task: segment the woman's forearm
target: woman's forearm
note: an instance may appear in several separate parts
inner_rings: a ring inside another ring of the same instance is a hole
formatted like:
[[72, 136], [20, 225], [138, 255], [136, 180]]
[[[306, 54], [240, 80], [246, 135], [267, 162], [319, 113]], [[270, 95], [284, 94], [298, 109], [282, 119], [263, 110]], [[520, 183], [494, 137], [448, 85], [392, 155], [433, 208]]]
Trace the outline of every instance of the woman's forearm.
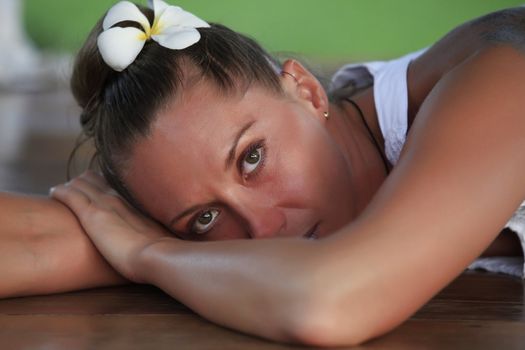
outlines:
[[80, 226], [76, 218], [69, 209], [59, 202], [48, 198], [5, 193], [0, 193], [0, 277], [0, 298], [28, 295], [54, 293], [91, 287], [124, 283], [126, 281], [109, 266], [93, 245]]
[[329, 335], [333, 315], [324, 300], [325, 285], [318, 284], [320, 275], [319, 270], [324, 253], [319, 241], [310, 241], [298, 238], [289, 238], [254, 241], [246, 240], [234, 240], [225, 242], [186, 242], [167, 238], [153, 244], [144, 249], [139, 256], [137, 269], [146, 282], [154, 284], [185, 304], [207, 319], [222, 325], [248, 333], [279, 341], [308, 343], [319, 346], [319, 339]]

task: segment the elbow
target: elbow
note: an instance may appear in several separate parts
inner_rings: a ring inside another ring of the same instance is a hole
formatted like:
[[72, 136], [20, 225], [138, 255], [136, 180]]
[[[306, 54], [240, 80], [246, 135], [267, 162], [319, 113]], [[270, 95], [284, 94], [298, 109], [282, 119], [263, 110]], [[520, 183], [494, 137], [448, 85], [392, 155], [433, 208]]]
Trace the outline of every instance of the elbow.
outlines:
[[319, 300], [308, 299], [310, 300], [297, 307], [298, 312], [292, 313], [290, 321], [286, 330], [287, 337], [290, 342], [315, 347], [357, 346], [383, 333], [379, 329], [379, 325], [371, 322], [367, 319], [367, 315], [363, 315], [356, 312], [352, 312], [338, 303], [334, 303], [328, 304]]
[[369, 332], [359, 325], [344, 323], [337, 323], [337, 317], [325, 318], [318, 314], [312, 314], [299, 320], [289, 327], [287, 332], [289, 340], [294, 343], [312, 347], [329, 347], [352, 346], [356, 346], [361, 344], [372, 338]]
[[369, 304], [372, 300], [367, 293], [362, 292], [369, 289], [355, 280], [351, 283], [343, 283], [337, 278], [331, 278], [339, 274], [327, 273], [326, 269], [320, 272], [319, 268], [326, 265], [322, 262], [312, 260], [304, 270], [309, 273], [295, 275], [294, 283], [287, 284], [295, 286], [290, 290], [286, 289], [286, 298], [279, 300], [277, 307], [280, 316], [287, 315], [280, 319], [280, 338], [286, 342], [314, 347], [324, 347], [357, 346], [375, 337], [381, 333], [379, 328], [381, 320], [371, 316], [370, 310], [375, 310], [374, 306]]
[[316, 347], [356, 346], [389, 332], [405, 321], [409, 315], [404, 307], [398, 308], [390, 303], [385, 303], [383, 297], [381, 301], [374, 297], [370, 297], [369, 288], [362, 288], [344, 293], [333, 293], [336, 288], [326, 288], [326, 284], [318, 284], [324, 287], [304, 289], [310, 291], [297, 298], [293, 309], [289, 309], [289, 317], [287, 324], [286, 333], [290, 342]]
[[[275, 325], [279, 325], [277, 333], [279, 339], [289, 343], [300, 344], [312, 347], [329, 347], [356, 346], [378, 337], [392, 330], [406, 320], [411, 314], [415, 304], [410, 300], [400, 299], [395, 303], [388, 290], [382, 289], [383, 280], [379, 278], [370, 278], [369, 273], [363, 273], [359, 270], [345, 268], [345, 273], [351, 278], [341, 279], [341, 271], [332, 267], [331, 262], [324, 260], [325, 254], [317, 254], [318, 259], [312, 259], [302, 265], [298, 273], [293, 274], [294, 278], [289, 281], [283, 291], [283, 285], [278, 286], [278, 291], [273, 290], [272, 295], [281, 297], [273, 298], [276, 314], [270, 312]], [[399, 295], [407, 294], [399, 291]]]
[[311, 347], [326, 347], [355, 346], [360, 345], [370, 339], [360, 330], [353, 328], [348, 325], [339, 325], [331, 320], [322, 320], [317, 317], [312, 317], [309, 319], [304, 319], [290, 327], [287, 332], [289, 340], [293, 343], [299, 344]]

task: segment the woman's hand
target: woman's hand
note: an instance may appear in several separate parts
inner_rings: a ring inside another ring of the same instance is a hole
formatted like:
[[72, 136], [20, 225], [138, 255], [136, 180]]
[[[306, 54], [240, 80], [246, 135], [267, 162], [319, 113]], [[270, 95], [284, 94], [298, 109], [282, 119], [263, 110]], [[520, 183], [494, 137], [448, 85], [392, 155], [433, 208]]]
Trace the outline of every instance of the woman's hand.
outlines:
[[137, 283], [143, 283], [137, 263], [137, 256], [144, 248], [162, 239], [175, 239], [169, 232], [160, 225], [142, 215], [121, 198], [106, 182], [100, 175], [92, 171], [87, 171], [80, 176], [64, 184], [55, 187], [50, 190], [50, 195], [55, 199], [63, 203], [73, 211], [90, 238], [100, 252], [113, 267], [126, 278]]

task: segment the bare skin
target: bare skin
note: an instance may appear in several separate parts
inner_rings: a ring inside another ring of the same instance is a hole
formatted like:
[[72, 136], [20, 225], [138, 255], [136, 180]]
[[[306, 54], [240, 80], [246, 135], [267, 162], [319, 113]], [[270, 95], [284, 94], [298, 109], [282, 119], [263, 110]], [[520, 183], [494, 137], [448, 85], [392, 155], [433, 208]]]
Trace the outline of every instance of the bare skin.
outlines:
[[0, 237], [0, 257], [1, 263], [0, 298], [29, 295], [55, 293], [79, 289], [126, 283], [128, 282], [114, 270], [99, 253], [84, 232], [77, 219], [67, 207], [60, 203], [45, 197], [38, 197], [7, 193], [0, 193], [0, 222], [2, 223]]
[[[361, 182], [362, 194], [355, 203], [356, 213], [361, 214], [354, 224], [342, 227], [331, 236], [314, 243], [291, 238], [255, 244], [237, 240], [222, 244], [218, 242], [198, 246], [166, 237], [167, 233], [151, 223], [141, 224], [144, 229], [130, 237], [130, 231], [115, 229], [114, 242], [107, 242], [99, 233], [102, 228], [93, 225], [93, 216], [107, 229], [117, 220], [106, 212], [99, 214], [97, 206], [119, 212], [125, 220], [117, 224], [122, 228], [127, 221], [142, 222], [133, 211], [114, 200], [108, 205], [105, 184], [91, 174], [55, 191], [55, 196], [74, 210], [96, 246], [118, 271], [134, 281], [144, 281], [158, 285], [211, 320], [233, 328], [283, 341], [298, 341], [316, 345], [354, 344], [387, 331], [399, 323], [462, 270], [474, 258], [483, 252], [495, 238], [504, 222], [525, 196], [515, 189], [525, 187], [522, 181], [525, 173], [518, 163], [525, 164], [516, 150], [523, 147], [521, 135], [513, 134], [523, 121], [516, 117], [515, 111], [524, 109], [514, 99], [523, 94], [520, 76], [503, 81], [493, 74], [473, 74], [481, 72], [505, 71], [509, 77], [514, 75], [514, 70], [523, 71], [523, 58], [507, 48], [491, 50], [485, 40], [480, 38], [477, 47], [440, 74], [432, 85], [432, 96], [414, 94], [418, 82], [411, 78], [417, 64], [412, 65], [409, 74], [410, 98], [420, 102], [410, 107], [418, 115], [412, 119], [410, 136], [400, 162], [385, 181], [381, 181], [382, 162], [361, 125], [362, 134], [356, 133], [353, 139], [371, 162], [366, 168], [374, 182]], [[485, 160], [466, 167], [453, 178], [440, 171], [464, 161], [468, 151], [484, 147], [484, 139], [468, 139], [470, 148], [465, 149], [465, 137], [460, 131], [473, 130], [493, 130], [497, 141]], [[459, 88], [466, 98], [488, 93], [483, 89], [488, 81], [498, 91], [505, 91], [509, 95], [497, 97], [509, 102], [505, 109], [491, 110], [495, 106], [480, 104], [474, 107], [456, 100], [451, 106], [447, 92]], [[362, 294], [372, 290], [381, 290], [384, 285], [411, 285], [416, 277], [418, 285], [423, 283], [425, 287], [410, 293], [390, 289], [391, 295], [403, 309], [390, 309], [389, 318], [373, 306], [382, 296]], [[354, 286], [343, 285], [341, 291], [350, 300], [362, 300], [362, 306], [325, 294], [314, 285], [329, 285], [339, 280], [343, 270]], [[369, 96], [366, 92], [355, 99], [361, 104], [378, 141], [381, 137]], [[437, 273], [424, 282], [413, 267], [416, 260], [422, 270], [434, 269], [437, 260], [450, 254], [454, 257]], [[428, 198], [437, 195], [427, 183], [437, 182], [458, 197], [436, 198], [432, 210], [422, 211]], [[206, 294], [206, 281], [227, 280], [234, 284], [215, 296]], [[395, 261], [398, 280], [388, 283], [393, 271], [373, 264], [390, 256]], [[262, 325], [255, 322], [249, 315], [264, 313], [268, 306], [273, 310], [282, 310], [283, 314], [268, 314]], [[407, 252], [406, 244], [427, 247], [421, 251], [401, 257], [395, 252]], [[454, 209], [472, 207], [472, 212], [460, 220], [454, 220]], [[111, 247], [121, 246], [122, 241], [130, 242], [128, 254], [115, 254]], [[296, 289], [280, 289], [275, 280], [294, 280]], [[453, 116], [477, 114], [485, 123], [472, 125], [470, 119]], [[249, 295], [258, 295], [271, 304], [255, 305], [250, 303]], [[353, 332], [333, 326], [331, 319], [353, 327]], [[240, 276], [253, 276], [255, 282], [247, 284], [234, 276], [233, 272]], [[506, 184], [496, 180], [502, 174], [493, 171], [498, 168], [508, 175]], [[492, 199], [492, 203], [484, 203], [478, 192], [481, 187], [486, 191], [485, 196]], [[440, 222], [441, 231], [427, 229], [428, 222]], [[339, 106], [329, 106], [335, 121], [341, 110]], [[342, 109], [351, 121], [356, 121], [356, 115], [346, 107]], [[379, 272], [372, 282], [363, 267]], [[158, 275], [144, 278], [144, 270], [158, 271]], [[247, 308], [233, 308], [240, 314], [231, 315], [232, 305], [244, 304]], [[489, 115], [505, 116], [506, 123], [489, 118]], [[303, 317], [297, 310], [316, 315], [315, 319]], [[440, 158], [444, 148], [455, 157]], [[351, 316], [364, 321], [359, 325], [346, 318]], [[326, 338], [310, 329], [325, 329]], [[86, 213], [86, 200], [96, 204]], [[509, 82], [515, 84], [515, 91], [506, 91]], [[285, 269], [277, 263], [285, 260], [289, 263]], [[162, 275], [177, 276], [170, 281], [163, 279]], [[442, 62], [435, 49], [434, 62]], [[263, 279], [272, 273], [279, 272], [273, 279]], [[403, 220], [411, 223], [410, 228], [401, 226]], [[465, 150], [456, 156], [453, 147]], [[362, 204], [376, 194], [368, 206]], [[417, 208], [419, 214], [407, 216]], [[417, 235], [424, 227], [426, 235]], [[264, 259], [271, 254], [275, 261]], [[196, 281], [195, 274], [204, 277]], [[428, 130], [443, 131], [430, 134]], [[456, 186], [470, 182], [470, 186]], [[472, 228], [463, 226], [473, 222]], [[324, 273], [316, 273], [321, 266]], [[449, 214], [433, 217], [436, 213]], [[457, 40], [467, 35], [465, 31]], [[202, 264], [196, 262], [200, 256]]]

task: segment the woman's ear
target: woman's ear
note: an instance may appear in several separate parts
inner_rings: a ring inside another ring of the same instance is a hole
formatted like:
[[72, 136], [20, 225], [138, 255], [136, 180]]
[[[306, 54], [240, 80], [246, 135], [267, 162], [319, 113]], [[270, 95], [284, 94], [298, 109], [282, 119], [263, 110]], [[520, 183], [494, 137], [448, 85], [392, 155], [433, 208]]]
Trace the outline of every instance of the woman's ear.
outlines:
[[285, 92], [313, 111], [318, 116], [323, 120], [326, 119], [326, 114], [329, 108], [329, 100], [323, 87], [316, 77], [301, 64], [297, 60], [289, 59], [283, 63], [281, 74], [281, 79]]

